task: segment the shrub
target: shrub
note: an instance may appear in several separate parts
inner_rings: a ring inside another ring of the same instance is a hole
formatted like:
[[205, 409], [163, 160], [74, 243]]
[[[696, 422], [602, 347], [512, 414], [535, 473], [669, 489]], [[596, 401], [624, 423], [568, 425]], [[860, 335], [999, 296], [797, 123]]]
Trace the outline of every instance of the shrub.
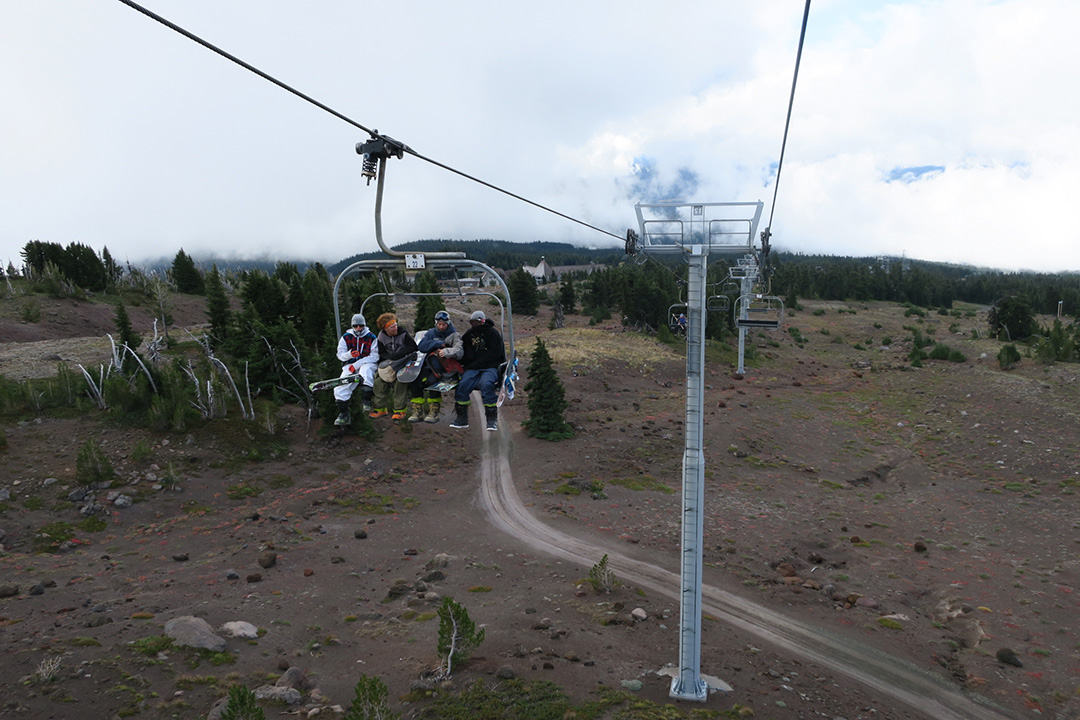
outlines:
[[265, 720], [264, 712], [258, 704], [253, 692], [244, 685], [236, 685], [230, 689], [228, 702], [224, 711], [220, 716], [221, 720]]
[[41, 317], [41, 305], [34, 299], [29, 299], [20, 307], [20, 317], [22, 321], [30, 323], [38, 323]]
[[935, 360], [948, 360], [951, 352], [950, 348], [943, 344], [937, 343], [929, 354], [929, 358]]
[[1014, 344], [1008, 344], [1003, 346], [997, 355], [999, 366], [1002, 370], [1012, 370], [1021, 359], [1021, 355]]
[[91, 485], [111, 479], [114, 475], [114, 471], [110, 461], [102, 449], [93, 439], [89, 439], [82, 446], [78, 452], [76, 460], [76, 481], [84, 485]]
[[394, 720], [400, 717], [399, 713], [391, 711], [387, 703], [388, 689], [380, 678], [361, 675], [355, 687], [355, 696], [349, 708], [343, 717], [343, 720]]

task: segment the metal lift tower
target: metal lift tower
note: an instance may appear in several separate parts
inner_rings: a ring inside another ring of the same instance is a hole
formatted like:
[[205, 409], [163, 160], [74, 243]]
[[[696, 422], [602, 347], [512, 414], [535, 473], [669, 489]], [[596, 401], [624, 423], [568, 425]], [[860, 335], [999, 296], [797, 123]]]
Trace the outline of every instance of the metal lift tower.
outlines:
[[691, 203], [673, 202], [637, 203], [636, 210], [640, 235], [628, 231], [627, 253], [682, 257], [689, 265], [688, 294], [686, 433], [683, 463], [680, 620], [680, 643], [678, 671], [672, 681], [670, 696], [677, 699], [706, 701], [709, 687], [700, 672], [701, 649], [704, 493], [703, 429], [704, 423], [704, 360], [707, 289], [707, 263], [710, 255], [724, 257], [757, 256], [754, 243], [763, 206], [763, 202]]

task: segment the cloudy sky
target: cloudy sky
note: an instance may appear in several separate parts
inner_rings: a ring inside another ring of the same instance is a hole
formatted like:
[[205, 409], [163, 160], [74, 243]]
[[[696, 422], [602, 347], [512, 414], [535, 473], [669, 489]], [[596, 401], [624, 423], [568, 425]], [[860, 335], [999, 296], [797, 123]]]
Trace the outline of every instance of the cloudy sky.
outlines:
[[[804, 0], [627, 0], [526, 3], [470, 0], [379, 3], [339, 0], [143, 0], [146, 7], [364, 125], [396, 137], [424, 155], [621, 236], [635, 223], [634, 202], [676, 198], [699, 201], [763, 200], [768, 221]], [[354, 146], [365, 134], [115, 0], [0, 0], [0, 261], [15, 260], [27, 240], [83, 243], [133, 262], [174, 255], [181, 246], [190, 254], [332, 261], [376, 249], [373, 219], [375, 186], [366, 187]], [[1009, 269], [1080, 270], [1080, 42], [1080, 3], [1073, 0], [813, 0], [772, 230], [778, 249], [839, 255], [896, 255]], [[382, 227], [390, 244], [421, 238], [555, 240], [602, 247], [616, 240], [484, 188], [408, 155], [388, 167]]]

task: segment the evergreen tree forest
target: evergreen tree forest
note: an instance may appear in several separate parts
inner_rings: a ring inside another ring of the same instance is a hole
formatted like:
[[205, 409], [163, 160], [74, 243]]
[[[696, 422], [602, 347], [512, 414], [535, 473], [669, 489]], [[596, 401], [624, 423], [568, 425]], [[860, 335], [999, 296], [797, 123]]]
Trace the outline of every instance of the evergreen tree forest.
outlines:
[[[87, 378], [96, 405], [151, 413], [157, 427], [183, 427], [194, 416], [215, 417], [226, 396], [241, 405], [246, 418], [255, 412], [252, 402], [297, 402], [314, 414], [333, 414], [329, 392], [313, 397], [307, 386], [314, 380], [336, 377], [341, 367], [334, 355], [338, 337], [335, 316], [347, 322], [352, 313], [363, 311], [370, 325], [383, 312], [394, 311], [395, 293], [438, 293], [448, 280], [429, 271], [413, 274], [395, 271], [349, 275], [340, 285], [337, 309], [333, 303], [334, 271], [319, 263], [265, 262], [247, 268], [211, 266], [208, 271], [182, 250], [164, 272], [118, 264], [105, 248], [100, 255], [85, 245], [31, 241], [22, 250], [23, 268], [8, 267], [0, 287], [50, 295], [105, 302], [115, 306], [116, 335], [123, 343], [139, 345], [126, 310], [141, 305], [154, 308], [159, 319], [168, 323], [167, 290], [204, 293], [208, 331], [194, 342], [178, 333], [154, 339], [146, 358], [125, 355], [115, 379]], [[1039, 362], [1075, 362], [1080, 356], [1080, 333], [1074, 320], [1080, 309], [1080, 274], [1010, 273], [896, 258], [838, 257], [773, 252], [766, 267], [767, 293], [783, 297], [787, 306], [795, 307], [800, 299], [897, 302], [944, 312], [959, 301], [993, 307], [987, 332], [1007, 342], [1025, 342]], [[613, 250], [585, 250], [558, 243], [511, 244], [491, 242], [421, 241], [422, 250], [463, 250], [508, 274], [515, 315], [535, 315], [539, 303], [558, 299], [565, 314], [580, 313], [592, 324], [604, 323], [656, 334], [686, 302], [686, 265], [649, 258], [630, 258]], [[710, 297], [724, 295], [732, 308], [740, 289], [728, 280], [728, 264], [719, 258], [709, 263], [707, 283]], [[520, 265], [537, 263], [542, 255], [563, 272], [556, 282], [539, 291]], [[429, 295], [416, 302], [413, 332], [431, 327], [435, 311], [449, 304], [439, 295]], [[706, 337], [722, 341], [735, 332], [730, 311], [708, 312]], [[559, 433], [558, 411], [542, 422], [538, 407], [535, 419], [538, 433]], [[1042, 328], [1034, 315], [1056, 315], [1060, 301], [1064, 320]], [[188, 345], [164, 356], [169, 344]], [[559, 407], [561, 400], [554, 397], [546, 410]], [[543, 356], [536, 358], [538, 372], [544, 368]], [[204, 396], [215, 382], [214, 398]]]

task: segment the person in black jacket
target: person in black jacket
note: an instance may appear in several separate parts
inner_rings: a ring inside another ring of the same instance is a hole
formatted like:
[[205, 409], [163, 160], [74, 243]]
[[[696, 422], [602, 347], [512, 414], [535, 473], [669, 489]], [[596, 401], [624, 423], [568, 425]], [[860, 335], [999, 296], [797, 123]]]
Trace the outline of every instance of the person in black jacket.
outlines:
[[497, 431], [497, 392], [500, 366], [507, 361], [502, 337], [491, 320], [487, 319], [483, 311], [475, 311], [470, 317], [470, 328], [462, 338], [464, 353], [462, 361], [464, 372], [455, 392], [456, 418], [450, 423], [453, 428], [469, 428], [468, 412], [470, 403], [470, 395], [474, 389], [479, 389], [485, 410], [486, 430]]

